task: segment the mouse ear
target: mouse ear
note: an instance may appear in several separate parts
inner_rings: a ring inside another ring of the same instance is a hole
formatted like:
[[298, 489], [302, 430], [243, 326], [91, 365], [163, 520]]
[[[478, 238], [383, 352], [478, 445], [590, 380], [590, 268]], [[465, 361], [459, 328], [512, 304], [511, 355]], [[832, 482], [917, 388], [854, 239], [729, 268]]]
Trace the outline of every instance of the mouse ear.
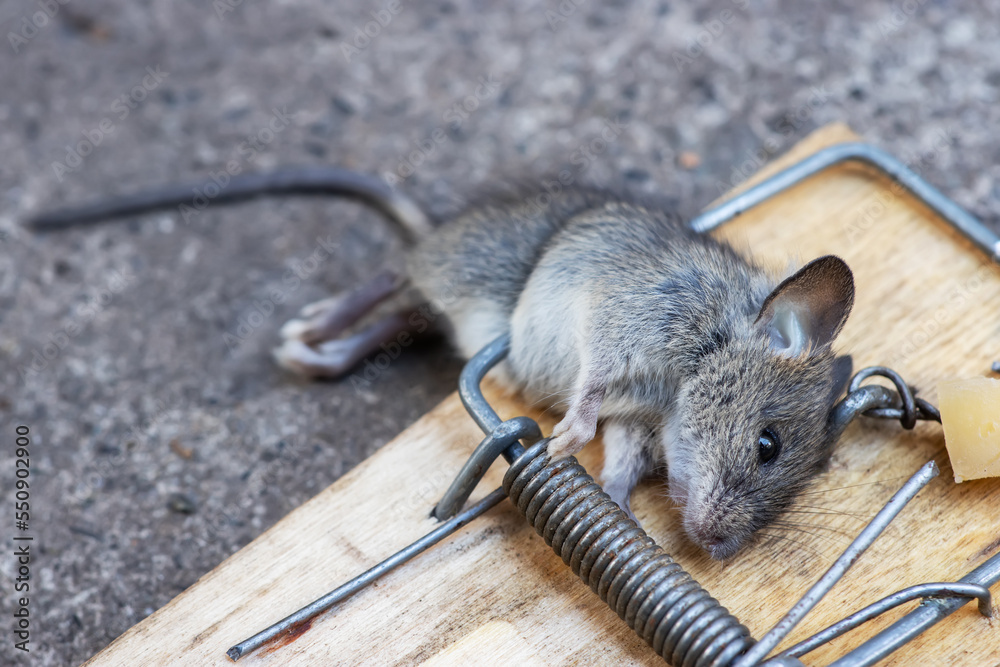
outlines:
[[852, 272], [843, 260], [834, 256], [826, 256], [814, 260], [777, 286], [764, 302], [755, 324], [765, 331], [773, 347], [782, 354], [796, 357], [811, 350], [829, 347], [842, 328], [852, 308], [854, 296], [854, 285]]

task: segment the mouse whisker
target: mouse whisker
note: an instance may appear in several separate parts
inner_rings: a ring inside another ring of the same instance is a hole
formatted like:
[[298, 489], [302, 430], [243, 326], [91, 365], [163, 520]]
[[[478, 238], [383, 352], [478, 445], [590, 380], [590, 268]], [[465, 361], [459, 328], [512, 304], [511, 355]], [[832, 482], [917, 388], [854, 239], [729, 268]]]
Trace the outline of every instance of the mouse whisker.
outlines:
[[877, 485], [907, 479], [909, 478], [905, 475], [897, 477], [881, 479], [873, 481], [825, 489], [816, 489], [809, 491], [805, 491], [800, 495], [817, 495], [837, 491], [848, 490], [868, 486]]
[[822, 557], [827, 555], [803, 541], [792, 538], [784, 534], [772, 532], [766, 529], [760, 531], [762, 539], [762, 546], [775, 545], [784, 543], [794, 548], [786, 550], [790, 551], [800, 549], [809, 553], [814, 556]]
[[[772, 524], [775, 528], [782, 529], [788, 529], [821, 540], [829, 541], [835, 544], [843, 544], [850, 541], [850, 537], [847, 533], [830, 528], [811, 524], [803, 524], [778, 521]], [[833, 535], [825, 534], [819, 531], [822, 529], [835, 534]]]
[[[778, 519], [775, 523], [780, 526], [803, 530], [808, 528], [835, 534], [847, 538], [852, 538], [855, 536], [848, 531], [843, 530], [830, 526], [806, 522], [796, 522]], [[818, 535], [819, 533], [814, 533]]]
[[529, 405], [532, 409], [537, 410], [547, 417], [557, 418], [564, 414], [564, 409], [560, 408], [559, 404], [566, 401], [566, 397], [560, 397], [559, 400], [550, 400], [551, 398], [559, 395], [557, 392], [546, 396], [541, 397], [529, 403]]
[[559, 390], [543, 395], [531, 402], [531, 407], [542, 408], [547, 412], [552, 411], [555, 402], [550, 399], [557, 398], [564, 400], [572, 396], [573, 392], [572, 390]]
[[831, 508], [817, 507], [805, 505], [798, 505], [785, 511], [789, 513], [799, 514], [830, 515], [844, 516], [859, 521], [865, 521], [867, 518], [860, 514], [838, 510]]
[[840, 552], [842, 548], [838, 542], [828, 539], [824, 540], [822, 535], [818, 535], [804, 530], [772, 525], [768, 527], [772, 536], [780, 535], [784, 539], [799, 545], [804, 548], [812, 550], [814, 554], [826, 556], [831, 555], [829, 551], [826, 547], [831, 546], [836, 547], [836, 552]]

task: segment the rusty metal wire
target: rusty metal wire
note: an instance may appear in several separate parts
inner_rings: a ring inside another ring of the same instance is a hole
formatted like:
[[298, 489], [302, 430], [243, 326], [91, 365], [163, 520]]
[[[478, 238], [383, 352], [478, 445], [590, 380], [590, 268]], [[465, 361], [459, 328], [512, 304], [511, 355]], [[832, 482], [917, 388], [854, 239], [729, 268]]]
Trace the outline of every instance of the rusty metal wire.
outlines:
[[[880, 366], [870, 366], [862, 369], [855, 374], [850, 382], [846, 396], [834, 408], [830, 417], [830, 423], [835, 427], [837, 438], [857, 416], [895, 420], [899, 421], [903, 429], [913, 429], [917, 421], [941, 421], [939, 410], [924, 399], [915, 397], [915, 390], [906, 383], [899, 374], [888, 368]], [[892, 382], [893, 388], [875, 384], [861, 385], [864, 381], [874, 377], [884, 377]]]
[[940, 411], [925, 400], [915, 396], [915, 390], [906, 383], [899, 374], [891, 369], [881, 366], [872, 366], [863, 369], [854, 375], [849, 385], [848, 394], [852, 393], [860, 389], [861, 383], [872, 377], [880, 376], [888, 379], [893, 383], [896, 394], [897, 407], [872, 408], [864, 412], [864, 416], [878, 418], [899, 420], [904, 429], [911, 430], [918, 420], [941, 422]]

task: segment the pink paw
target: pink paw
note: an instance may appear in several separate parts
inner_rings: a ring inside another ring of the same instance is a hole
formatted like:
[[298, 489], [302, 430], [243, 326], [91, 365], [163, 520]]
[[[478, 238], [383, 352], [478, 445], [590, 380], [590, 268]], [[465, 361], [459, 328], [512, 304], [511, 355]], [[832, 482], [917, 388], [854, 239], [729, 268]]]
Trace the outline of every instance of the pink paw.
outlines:
[[547, 451], [551, 459], [555, 461], [576, 454], [589, 442], [593, 439], [596, 433], [596, 427], [579, 420], [572, 420], [568, 415], [553, 429], [553, 439], [549, 442]]

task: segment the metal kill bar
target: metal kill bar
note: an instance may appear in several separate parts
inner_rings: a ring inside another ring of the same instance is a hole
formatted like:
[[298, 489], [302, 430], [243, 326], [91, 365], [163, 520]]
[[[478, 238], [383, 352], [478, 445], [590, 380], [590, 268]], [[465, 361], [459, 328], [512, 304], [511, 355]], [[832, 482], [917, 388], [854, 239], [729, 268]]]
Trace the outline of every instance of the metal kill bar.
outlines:
[[228, 657], [234, 661], [251, 652], [280, 635], [294, 631], [303, 624], [387, 574], [400, 565], [425, 551], [483, 514], [504, 500], [508, 495], [499, 487], [474, 505], [443, 523], [425, 536], [361, 574], [303, 608], [227, 650]]
[[[981, 615], [988, 617], [992, 616], [990, 591], [981, 584], [958, 583], [931, 583], [915, 585], [896, 592], [836, 623], [778, 655], [798, 657], [805, 654], [859, 626], [864, 623], [904, 603], [918, 599], [927, 600], [945, 598], [974, 598], [978, 600], [978, 608]], [[988, 569], [1000, 563], [1000, 555], [998, 555], [985, 564]], [[869, 652], [876, 661], [889, 654]]]
[[[969, 597], [961, 597], [956, 595], [938, 599], [926, 599], [915, 609], [878, 634], [833, 663], [828, 667], [867, 667], [874, 664], [959, 609], [969, 601]], [[958, 583], [979, 585], [987, 590], [1000, 580], [1000, 551], [967, 575], [961, 578]], [[980, 610], [984, 616], [990, 616], [989, 598], [986, 598], [986, 612], [980, 597]]]
[[779, 193], [832, 166], [849, 161], [860, 161], [875, 167], [903, 186], [987, 254], [996, 262], [1000, 262], [1000, 238], [977, 219], [886, 151], [865, 143], [855, 142], [836, 145], [820, 151], [692, 219], [688, 224], [695, 230], [701, 232], [709, 231]]

